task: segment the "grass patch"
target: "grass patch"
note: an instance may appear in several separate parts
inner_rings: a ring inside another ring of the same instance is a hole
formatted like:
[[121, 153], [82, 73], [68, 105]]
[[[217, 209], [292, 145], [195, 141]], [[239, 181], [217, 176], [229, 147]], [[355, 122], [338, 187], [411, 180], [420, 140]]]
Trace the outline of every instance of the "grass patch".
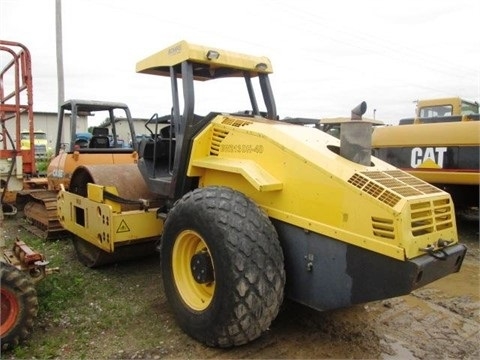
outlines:
[[[8, 232], [7, 246], [10, 246], [17, 237], [24, 241], [32, 248], [44, 254], [49, 262], [48, 267], [59, 267], [59, 272], [48, 276], [37, 285], [37, 292], [39, 303], [39, 311], [34, 330], [30, 337], [25, 343], [8, 353], [2, 354], [2, 359], [52, 359], [57, 358], [94, 359], [110, 359], [121, 353], [131, 352], [140, 347], [154, 348], [163, 342], [163, 335], [170, 334], [172, 327], [177, 328], [168, 309], [161, 285], [159, 258], [157, 253], [150, 257], [96, 269], [86, 268], [77, 260], [71, 239], [53, 240], [42, 240], [21, 228]], [[11, 220], [5, 218], [4, 225], [8, 227]], [[179, 335], [183, 337], [183, 333], [176, 329]]]

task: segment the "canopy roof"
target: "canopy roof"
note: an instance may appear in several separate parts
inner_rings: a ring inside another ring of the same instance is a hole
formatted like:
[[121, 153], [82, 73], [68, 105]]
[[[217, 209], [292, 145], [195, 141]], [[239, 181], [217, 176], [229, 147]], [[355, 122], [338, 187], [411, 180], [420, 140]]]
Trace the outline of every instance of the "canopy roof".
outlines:
[[193, 65], [193, 73], [194, 79], [203, 81], [216, 78], [227, 77], [243, 77], [245, 73], [249, 73], [251, 77], [256, 76], [261, 73], [268, 74], [273, 72], [270, 60], [266, 57], [252, 56], [200, 45], [191, 44], [185, 41], [181, 41], [138, 62], [136, 66], [136, 72], [164, 76], [170, 76], [170, 66], [176, 67], [178, 75], [180, 72], [180, 64], [185, 61], [190, 61]]

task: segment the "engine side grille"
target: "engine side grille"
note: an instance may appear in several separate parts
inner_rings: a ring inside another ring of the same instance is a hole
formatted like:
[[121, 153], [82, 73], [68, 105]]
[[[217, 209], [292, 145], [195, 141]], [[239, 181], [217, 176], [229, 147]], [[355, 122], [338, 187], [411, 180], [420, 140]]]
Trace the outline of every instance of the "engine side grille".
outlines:
[[[441, 190], [407, 173], [400, 170], [355, 173], [348, 181], [348, 182], [373, 197], [392, 207], [396, 205], [401, 199], [420, 195], [442, 193]], [[410, 226], [413, 236], [419, 236], [453, 227], [453, 207], [449, 196], [441, 199], [418, 202], [410, 204]], [[372, 230], [374, 236], [385, 239], [395, 239], [395, 225], [392, 219], [388, 219], [372, 217]]]
[[396, 205], [402, 197], [407, 197], [426, 194], [431, 194], [443, 192], [441, 190], [407, 173], [400, 170], [393, 170], [389, 171], [379, 171], [355, 173], [348, 181], [351, 184], [388, 205], [392, 207]]
[[233, 118], [225, 118], [222, 122], [222, 124], [237, 127], [239, 127], [252, 124], [254, 122], [248, 120]]
[[220, 146], [222, 142], [228, 134], [230, 132], [227, 130], [218, 128], [214, 128], [213, 131], [212, 140], [210, 146], [210, 155], [214, 156], [218, 156], [220, 150]]
[[395, 231], [393, 219], [385, 219], [376, 217], [372, 217], [372, 227], [374, 236], [381, 237], [379, 238], [394, 239], [395, 235], [394, 231]]
[[[214, 156], [218, 156], [220, 150], [220, 146], [223, 141], [229, 133], [228, 129], [218, 127], [214, 127], [210, 149], [210, 155]], [[233, 118], [224, 118], [221, 123], [225, 125], [236, 127], [240, 127], [252, 124], [254, 122], [246, 120]]]
[[364, 173], [356, 173], [347, 181], [351, 184], [355, 186], [371, 196], [378, 199], [388, 205], [392, 207], [396, 205], [401, 198], [400, 196], [396, 195], [384, 186], [375, 181], [373, 181], [364, 175]]
[[453, 226], [453, 209], [449, 198], [432, 201], [427, 201], [419, 203], [410, 204], [411, 218], [411, 226], [413, 236], [418, 236], [438, 231], [444, 230]]

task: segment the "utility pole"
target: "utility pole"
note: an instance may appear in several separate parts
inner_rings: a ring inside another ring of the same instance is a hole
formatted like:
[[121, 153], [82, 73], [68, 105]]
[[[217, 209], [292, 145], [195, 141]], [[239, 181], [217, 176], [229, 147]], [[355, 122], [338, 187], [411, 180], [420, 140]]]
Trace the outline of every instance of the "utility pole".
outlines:
[[57, 67], [57, 77], [58, 97], [58, 101], [57, 108], [59, 112], [60, 106], [64, 103], [64, 79], [63, 62], [62, 27], [61, 0], [56, 0], [56, 45]]

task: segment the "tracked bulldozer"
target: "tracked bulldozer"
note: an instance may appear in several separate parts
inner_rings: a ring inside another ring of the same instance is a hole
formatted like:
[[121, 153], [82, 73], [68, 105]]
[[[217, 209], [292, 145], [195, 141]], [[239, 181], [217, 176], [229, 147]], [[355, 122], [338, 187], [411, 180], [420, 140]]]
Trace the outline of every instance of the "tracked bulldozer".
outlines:
[[[181, 41], [136, 63], [137, 72], [166, 78], [171, 87], [171, 121], [155, 121], [154, 136], [139, 143], [139, 160], [137, 165], [87, 165], [78, 167], [72, 175], [70, 191], [60, 190], [58, 200], [58, 211], [62, 225], [75, 235], [78, 257], [87, 266], [95, 267], [120, 259], [136, 246], [155, 242], [160, 253], [163, 280], [166, 296], [179, 325], [187, 334], [209, 346], [228, 347], [245, 344], [261, 336], [276, 318], [284, 297], [321, 311], [403, 295], [438, 279], [460, 270], [467, 248], [458, 242], [454, 206], [449, 194], [371, 155], [371, 124], [359, 121], [343, 124], [341, 140], [319, 130], [279, 120], [270, 79], [272, 67], [269, 58], [236, 53]], [[220, 93], [210, 97], [219, 109], [200, 116], [195, 99], [200, 99], [201, 90], [219, 90], [210, 83], [223, 82]], [[230, 103], [236, 110], [231, 112], [221, 108]], [[124, 175], [115, 178], [106, 174], [118, 174], [120, 170]], [[75, 193], [73, 183], [83, 188]], [[104, 181], [94, 181], [101, 173]], [[366, 103], [359, 108], [365, 112]]]

